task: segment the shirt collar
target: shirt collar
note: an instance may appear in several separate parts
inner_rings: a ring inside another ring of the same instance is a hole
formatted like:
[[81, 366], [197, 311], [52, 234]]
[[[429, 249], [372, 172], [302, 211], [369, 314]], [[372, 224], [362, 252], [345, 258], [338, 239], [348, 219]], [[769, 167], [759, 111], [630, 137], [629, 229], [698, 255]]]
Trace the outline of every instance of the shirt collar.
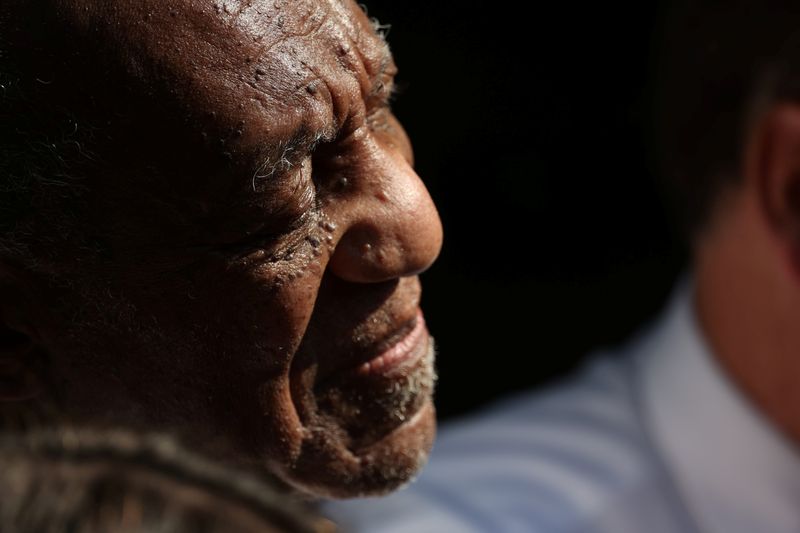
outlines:
[[749, 402], [734, 386], [716, 362], [704, 338], [695, 315], [692, 282], [683, 282], [676, 292], [664, 318], [637, 346], [643, 414], [653, 443], [689, 512], [702, 533], [758, 532], [762, 533], [800, 531], [800, 457], [794, 447]]

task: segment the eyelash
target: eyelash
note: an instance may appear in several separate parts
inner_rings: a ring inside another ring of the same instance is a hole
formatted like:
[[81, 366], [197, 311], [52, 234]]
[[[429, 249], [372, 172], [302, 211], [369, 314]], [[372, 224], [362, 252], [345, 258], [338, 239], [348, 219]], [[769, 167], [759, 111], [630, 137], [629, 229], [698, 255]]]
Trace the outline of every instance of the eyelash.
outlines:
[[286, 168], [270, 176], [269, 181], [258, 188], [257, 194], [279, 199], [277, 208], [264, 207], [264, 218], [272, 222], [224, 247], [238, 258], [243, 258], [258, 252], [273, 254], [281, 239], [290, 235], [307, 233], [308, 220], [318, 211], [318, 205], [315, 188], [310, 178], [312, 170], [310, 158], [306, 157], [298, 163], [287, 162]]
[[[296, 252], [303, 242], [309, 242], [314, 228], [318, 227], [319, 210], [315, 207], [301, 215], [290, 227], [287, 231], [276, 233], [250, 235], [247, 239], [239, 242], [236, 246], [234, 262], [243, 262], [274, 263], [291, 260]], [[288, 237], [288, 242], [279, 242], [277, 240]]]

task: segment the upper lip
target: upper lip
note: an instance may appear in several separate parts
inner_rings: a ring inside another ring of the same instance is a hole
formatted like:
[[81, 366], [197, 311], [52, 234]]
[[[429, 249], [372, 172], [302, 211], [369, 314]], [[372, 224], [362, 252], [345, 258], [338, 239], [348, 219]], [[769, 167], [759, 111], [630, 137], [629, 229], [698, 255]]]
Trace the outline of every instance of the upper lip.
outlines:
[[414, 329], [422, 312], [417, 308], [411, 318], [401, 322], [399, 326], [372, 342], [368, 341], [358, 346], [350, 345], [351, 349], [332, 358], [336, 361], [316, 378], [318, 384], [330, 377], [351, 370], [355, 370], [365, 363], [371, 361], [391, 348], [409, 334]]

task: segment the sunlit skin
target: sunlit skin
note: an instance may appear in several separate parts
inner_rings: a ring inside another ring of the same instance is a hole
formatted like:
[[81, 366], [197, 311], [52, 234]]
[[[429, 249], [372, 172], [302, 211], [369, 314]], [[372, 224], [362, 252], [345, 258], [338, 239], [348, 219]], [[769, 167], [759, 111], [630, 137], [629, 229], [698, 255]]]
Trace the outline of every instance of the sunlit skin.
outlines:
[[[78, 422], [130, 424], [178, 432], [197, 447], [224, 451], [226, 459], [271, 471], [302, 492], [339, 497], [386, 492], [409, 480], [423, 464], [434, 438], [433, 347], [420, 312], [419, 274], [431, 265], [440, 250], [443, 232], [434, 206], [414, 167], [410, 142], [388, 106], [396, 69], [387, 47], [355, 2], [334, 0], [289, 1], [56, 1], [59, 22], [81, 50], [80, 73], [54, 73], [48, 81], [65, 102], [105, 118], [115, 142], [107, 170], [90, 178], [83, 219], [102, 252], [80, 264], [71, 287], [36, 287], [34, 303], [25, 307], [37, 324], [23, 330], [50, 360], [47, 379], [66, 416]], [[36, 286], [36, 276], [24, 276], [29, 286]]]

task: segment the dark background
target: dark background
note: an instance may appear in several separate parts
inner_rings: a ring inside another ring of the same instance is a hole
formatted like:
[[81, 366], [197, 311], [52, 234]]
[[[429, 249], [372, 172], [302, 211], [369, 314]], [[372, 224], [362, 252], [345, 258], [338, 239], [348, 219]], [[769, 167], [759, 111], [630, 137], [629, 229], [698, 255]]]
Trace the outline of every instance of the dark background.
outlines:
[[656, 46], [661, 17], [658, 3], [580, 6], [568, 2], [519, 10], [505, 3], [487, 3], [479, 10], [457, 2], [421, 0], [371, 0], [368, 14], [391, 26], [388, 38], [400, 69], [400, 93], [393, 107], [414, 143], [418, 169], [439, 208], [445, 230], [445, 244], [439, 260], [423, 277], [425, 313], [439, 348], [439, 381], [437, 404], [442, 418], [452, 417], [514, 391], [543, 385], [574, 368], [591, 350], [620, 343], [638, 327], [655, 316], [685, 264], [686, 254], [668, 216], [657, 185], [658, 164], [653, 154], [652, 89], [657, 68]]

